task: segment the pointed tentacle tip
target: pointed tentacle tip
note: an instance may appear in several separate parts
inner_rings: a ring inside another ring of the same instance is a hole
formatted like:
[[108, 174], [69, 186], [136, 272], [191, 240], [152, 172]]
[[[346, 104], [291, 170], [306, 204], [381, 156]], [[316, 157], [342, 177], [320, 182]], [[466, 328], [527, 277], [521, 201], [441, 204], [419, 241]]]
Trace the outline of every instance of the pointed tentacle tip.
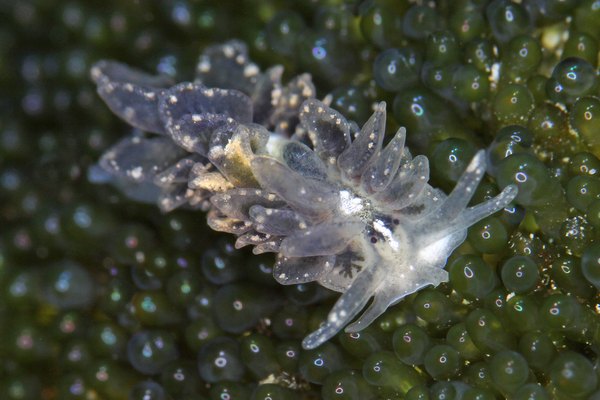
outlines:
[[[470, 162], [466, 169], [465, 173], [474, 173], [483, 177], [487, 166], [486, 151], [482, 149], [477, 152]], [[515, 199], [518, 194], [518, 188], [515, 184], [510, 184], [504, 188], [500, 194], [496, 196], [498, 206], [501, 208], [505, 207], [511, 202]], [[479, 168], [482, 171], [478, 171]]]
[[302, 341], [302, 348], [305, 350], [310, 350], [315, 349], [333, 337], [337, 334], [339, 330], [333, 331], [331, 329], [327, 329], [328, 325], [327, 323], [318, 329], [307, 336]]
[[[308, 350], [315, 349], [339, 333], [344, 324], [334, 324], [328, 321], [318, 329], [308, 335], [303, 339], [302, 344], [303, 349]], [[361, 331], [367, 327], [371, 323], [364, 323], [360, 318], [352, 324], [347, 325], [343, 332], [347, 333], [355, 333]]]
[[471, 160], [467, 167], [465, 172], [469, 172], [470, 173], [475, 172], [477, 169], [482, 168], [484, 172], [486, 167], [485, 150], [479, 150]]

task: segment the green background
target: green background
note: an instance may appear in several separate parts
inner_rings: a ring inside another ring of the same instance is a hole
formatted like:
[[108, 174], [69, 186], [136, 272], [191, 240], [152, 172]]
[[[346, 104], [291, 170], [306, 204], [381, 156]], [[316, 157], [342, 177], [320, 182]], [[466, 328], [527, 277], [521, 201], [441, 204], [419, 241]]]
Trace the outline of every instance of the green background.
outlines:
[[[599, 399], [600, 175], [600, 91], [598, 81], [598, 42], [600, 38], [600, 0], [541, 0], [520, 2], [475, 0], [439, 1], [421, 5], [406, 1], [118, 1], [0, 0], [0, 399], [396, 399]], [[279, 63], [285, 67], [284, 81], [305, 71], [312, 74], [320, 98], [332, 93], [332, 106], [361, 125], [369, 117], [374, 100], [388, 103], [388, 134], [405, 125], [412, 153], [428, 155], [432, 170], [431, 185], [450, 191], [477, 148], [489, 148], [489, 174], [474, 196], [473, 205], [499, 192], [499, 188], [517, 182], [520, 192], [514, 206], [471, 227], [467, 241], [449, 259], [450, 282], [406, 298], [359, 335], [342, 334], [315, 350], [301, 351], [300, 340], [323, 320], [337, 295], [311, 284], [282, 288], [270, 277], [272, 258], [234, 249], [232, 237], [209, 231], [203, 213], [180, 210], [162, 216], [155, 206], [131, 203], [111, 187], [90, 185], [85, 174], [105, 150], [130, 130], [103, 105], [87, 75], [91, 64], [103, 58], [115, 59], [150, 72], [168, 74], [180, 81], [192, 79], [197, 58], [204, 47], [234, 38], [247, 42], [252, 59], [264, 69]]]

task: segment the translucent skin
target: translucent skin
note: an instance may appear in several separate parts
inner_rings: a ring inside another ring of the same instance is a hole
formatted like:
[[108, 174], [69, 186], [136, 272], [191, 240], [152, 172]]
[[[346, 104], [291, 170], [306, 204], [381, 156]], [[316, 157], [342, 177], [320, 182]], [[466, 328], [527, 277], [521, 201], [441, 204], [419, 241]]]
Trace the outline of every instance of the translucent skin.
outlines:
[[[402, 127], [384, 147], [386, 106], [383, 102], [376, 105], [374, 113], [361, 129], [325, 103], [314, 99], [314, 88], [308, 75], [301, 75], [284, 86], [280, 82], [281, 68], [275, 67], [264, 73], [248, 61], [245, 46], [237, 41], [208, 49], [199, 61], [197, 82], [173, 85], [167, 78], [153, 77], [114, 62], [99, 62], [91, 71], [100, 95], [113, 112], [137, 128], [153, 134], [136, 133], [122, 140], [104, 154], [98, 166], [131, 197], [144, 200], [154, 199], [165, 212], [183, 205], [208, 210], [207, 221], [211, 228], [237, 235], [236, 248], [251, 245], [255, 254], [270, 252], [278, 254], [273, 277], [283, 285], [314, 282], [342, 293], [323, 325], [303, 340], [303, 348], [315, 348], [346, 327], [346, 331], [355, 332], [365, 328], [390, 306], [423, 287], [448, 281], [448, 274], [444, 269], [448, 257], [464, 240], [469, 226], [507, 206], [517, 195], [516, 186], [508, 186], [496, 197], [473, 207], [466, 207], [485, 172], [486, 163], [483, 149], [477, 153], [449, 196], [429, 185], [429, 163], [425, 156], [413, 157], [404, 146], [406, 131]], [[371, 304], [355, 322], [348, 325], [372, 298]], [[206, 87], [212, 83], [233, 85], [224, 89]]]
[[339, 299], [329, 315], [325, 324], [302, 341], [305, 348], [315, 348], [335, 334], [358, 314], [373, 296], [373, 301], [364, 313], [353, 323], [346, 327], [345, 332], [358, 332], [370, 324], [390, 306], [396, 303], [404, 297], [429, 285], [436, 286], [440, 283], [448, 281], [448, 273], [443, 269], [449, 256], [465, 239], [468, 227], [477, 221], [507, 206], [516, 194], [516, 188], [512, 186], [507, 188], [495, 199], [475, 207], [465, 208], [483, 173], [484, 153], [480, 151], [475, 157], [454, 191], [447, 197], [442, 193], [435, 194], [429, 186], [424, 191], [430, 199], [437, 197], [438, 201], [432, 201], [431, 209], [415, 215], [393, 212], [388, 215], [375, 215], [369, 222], [365, 222], [363, 230], [354, 238], [362, 252], [361, 270], [346, 291]]
[[[336, 334], [346, 325], [346, 332], [357, 332], [369, 325], [389, 307], [408, 295], [428, 285], [437, 285], [448, 280], [448, 273], [443, 269], [451, 252], [464, 241], [469, 226], [508, 205], [517, 194], [516, 186], [508, 186], [497, 197], [474, 207], [466, 207], [485, 172], [485, 152], [478, 151], [449, 197], [428, 185], [428, 163], [425, 157], [412, 157], [403, 148], [404, 130], [400, 130], [386, 149], [392, 149], [396, 156], [384, 158], [390, 151], [381, 150], [380, 136], [384, 133], [385, 104], [381, 103], [355, 140], [333, 161], [328, 157], [303, 157], [307, 171], [327, 170], [326, 177], [319, 181], [308, 179], [276, 179], [273, 174], [289, 176], [294, 172], [303, 173], [299, 167], [284, 174], [277, 160], [267, 156], [257, 157], [253, 162], [254, 173], [262, 187], [276, 193], [292, 205], [302, 203], [311, 207], [303, 213], [313, 215], [314, 223], [283, 239], [279, 248], [280, 254], [274, 277], [282, 284], [316, 281], [329, 288], [343, 292], [322, 326], [303, 340], [303, 348], [315, 348]], [[323, 109], [325, 114], [332, 112], [323, 103], [308, 100], [305, 112], [315, 119], [337, 120], [338, 116], [312, 116], [312, 109]], [[320, 268], [287, 267], [292, 261], [303, 257], [310, 257], [319, 261]], [[354, 323], [348, 325], [368, 303], [372, 296], [374, 301]], [[388, 169], [392, 177], [382, 184], [381, 178]], [[348, 154], [352, 154], [346, 168], [342, 161]], [[393, 170], [399, 158], [403, 161]]]

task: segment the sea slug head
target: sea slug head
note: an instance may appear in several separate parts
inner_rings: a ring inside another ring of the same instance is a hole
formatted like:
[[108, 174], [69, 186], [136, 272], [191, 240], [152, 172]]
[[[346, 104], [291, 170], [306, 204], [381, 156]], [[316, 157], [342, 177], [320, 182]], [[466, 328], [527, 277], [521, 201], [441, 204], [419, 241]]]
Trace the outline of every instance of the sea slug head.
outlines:
[[[371, 117], [360, 130], [342, 115], [318, 100], [311, 99], [301, 105], [300, 123], [311, 143], [310, 147], [295, 141], [282, 142], [273, 154], [254, 157], [252, 169], [261, 189], [276, 195], [285, 204], [279, 208], [249, 207], [249, 229], [269, 235], [270, 251], [279, 253], [273, 276], [283, 285], [315, 281], [326, 287], [343, 293], [322, 326], [306, 338], [303, 344], [305, 348], [314, 348], [330, 338], [351, 322], [373, 297], [371, 304], [358, 320], [347, 327], [347, 331], [358, 331], [371, 323], [391, 305], [421, 288], [447, 281], [447, 272], [443, 269], [452, 251], [464, 241], [469, 226], [508, 205], [516, 196], [516, 187], [508, 186], [496, 197], [474, 207], [467, 206], [485, 171], [485, 156], [483, 150], [477, 153], [451, 193], [447, 195], [429, 185], [429, 163], [425, 156], [413, 157], [404, 147], [406, 130], [400, 129], [384, 148], [383, 143], [385, 132], [385, 103], [379, 103]], [[218, 209], [225, 210], [217, 195], [214, 203]]]

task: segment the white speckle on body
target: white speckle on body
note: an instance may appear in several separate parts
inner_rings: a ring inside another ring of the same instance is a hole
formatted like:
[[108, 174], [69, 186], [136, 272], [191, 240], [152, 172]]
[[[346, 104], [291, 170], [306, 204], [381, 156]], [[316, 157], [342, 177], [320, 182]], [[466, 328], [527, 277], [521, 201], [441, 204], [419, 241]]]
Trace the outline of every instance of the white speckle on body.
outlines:
[[364, 206], [363, 201], [360, 197], [353, 196], [351, 192], [347, 190], [342, 190], [339, 192], [340, 206], [340, 211], [345, 215], [353, 215], [358, 213], [363, 210]]
[[130, 175], [133, 179], [137, 180], [141, 179], [143, 171], [143, 168], [140, 166], [133, 168], [130, 171]]
[[135, 115], [135, 110], [131, 107], [126, 107], [124, 110], [124, 116], [128, 119], [133, 119]]
[[203, 73], [206, 73], [210, 71], [211, 67], [211, 63], [206, 59], [202, 59], [199, 63], [198, 66], [198, 70]]
[[234, 48], [233, 47], [229, 45], [225, 45], [224, 47], [223, 45], [223, 53], [227, 58], [231, 58], [234, 56], [235, 52]]
[[251, 77], [256, 75], [260, 72], [259, 71], [258, 67], [254, 64], [248, 64], [244, 69], [243, 73], [245, 77]]

